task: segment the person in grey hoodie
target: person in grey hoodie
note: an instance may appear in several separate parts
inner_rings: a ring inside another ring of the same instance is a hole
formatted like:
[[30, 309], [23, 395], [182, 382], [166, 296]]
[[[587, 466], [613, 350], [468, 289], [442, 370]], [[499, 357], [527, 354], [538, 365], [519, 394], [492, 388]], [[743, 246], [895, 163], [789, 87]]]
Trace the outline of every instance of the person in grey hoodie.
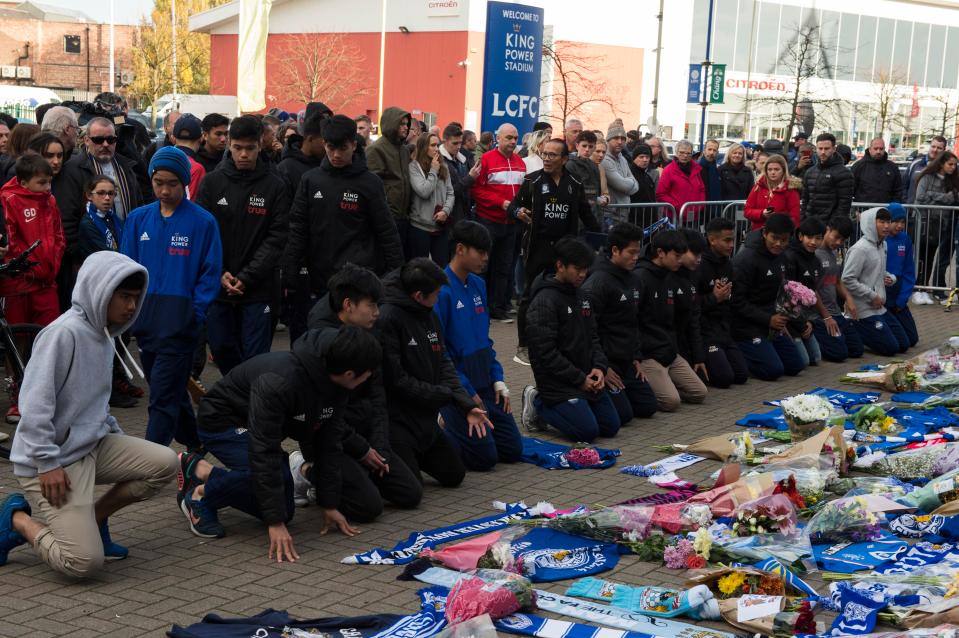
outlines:
[[878, 207], [866, 210], [860, 216], [861, 237], [848, 251], [843, 269], [841, 280], [854, 306], [850, 313], [855, 318], [854, 325], [865, 346], [882, 356], [892, 356], [906, 351], [910, 345], [908, 337], [898, 320], [885, 309], [885, 287], [894, 284], [894, 278], [886, 272], [886, 238], [891, 232], [891, 214], [887, 209]]
[[429, 257], [441, 267], [445, 267], [449, 260], [448, 225], [455, 206], [455, 195], [448, 166], [440, 154], [440, 139], [436, 134], [418, 136], [412, 159], [409, 164], [409, 176], [413, 194], [410, 211], [409, 252], [406, 258]]
[[[140, 369], [122, 344], [123, 354], [115, 351], [118, 336], [135, 322], [147, 289], [148, 278], [146, 269], [121, 253], [102, 251], [90, 255], [81, 267], [72, 296], [72, 307], [38, 334], [25, 373], [20, 395], [21, 419], [14, 438], [10, 457], [15, 475], [26, 495], [10, 494], [0, 507], [0, 565], [5, 564], [10, 550], [29, 541], [41, 559], [55, 570], [79, 579], [100, 568], [104, 561], [125, 558], [129, 550], [111, 541], [106, 519], [119, 509], [147, 498], [175, 478], [178, 467], [177, 456], [170, 448], [123, 434], [118, 422], [109, 412], [108, 404], [112, 383], [112, 364], [115, 354], [124, 365]], [[94, 500], [95, 485], [114, 484], [101, 498]], [[31, 503], [35, 509], [45, 522], [32, 518]]]
[[[608, 187], [610, 204], [630, 204], [630, 196], [639, 191], [639, 185], [631, 170], [627, 159], [622, 152], [627, 139], [624, 127], [615, 122], [607, 131], [607, 152], [602, 161], [602, 166], [605, 172]], [[618, 221], [625, 221], [627, 217], [627, 211], [623, 209], [612, 209], [606, 208], [606, 228]]]

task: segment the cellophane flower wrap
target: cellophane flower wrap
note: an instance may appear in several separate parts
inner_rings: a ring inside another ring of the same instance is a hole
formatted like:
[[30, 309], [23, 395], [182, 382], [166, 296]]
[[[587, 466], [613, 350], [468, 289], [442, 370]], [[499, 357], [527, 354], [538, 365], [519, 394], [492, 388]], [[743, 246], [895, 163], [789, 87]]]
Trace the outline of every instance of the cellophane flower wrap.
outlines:
[[743, 504], [737, 508], [732, 517], [731, 530], [738, 536], [747, 536], [778, 533], [789, 536], [796, 532], [797, 518], [796, 512], [792, 502], [786, 494], [781, 493], [761, 497]]
[[776, 313], [783, 315], [791, 319], [803, 319], [809, 317], [812, 308], [816, 305], [817, 299], [816, 293], [798, 281], [786, 280], [779, 292], [776, 303]]
[[879, 371], [853, 371], [844, 376], [843, 381], [877, 386], [892, 392], [921, 391], [933, 393], [945, 393], [959, 387], [959, 336], [953, 336], [936, 348], [926, 351], [903, 362], [890, 364]]
[[894, 435], [902, 431], [901, 425], [892, 417], [886, 413], [885, 407], [890, 407], [878, 403], [874, 403], [861, 408], [853, 414], [852, 421], [857, 431], [875, 435]]
[[571, 534], [606, 542], [629, 542], [642, 540], [649, 536], [652, 525], [652, 519], [655, 507], [645, 505], [616, 505], [597, 509], [583, 513], [561, 516], [551, 519], [533, 519], [521, 522], [522, 525], [547, 527]]
[[842, 498], [826, 503], [810, 520], [803, 532], [813, 545], [822, 544], [836, 544], [846, 542], [863, 542], [875, 540], [881, 536], [880, 517], [868, 510], [866, 499], [860, 496]]
[[447, 600], [445, 614], [449, 623], [456, 624], [487, 613], [494, 620], [503, 618], [521, 610], [529, 610], [535, 607], [536, 596], [530, 580], [520, 575], [500, 570], [478, 569], [457, 582], [450, 591]]
[[586, 446], [576, 447], [567, 452], [565, 457], [570, 466], [576, 468], [586, 468], [595, 467], [602, 464], [602, 460], [598, 452], [595, 448]]
[[798, 423], [807, 424], [819, 421], [827, 421], [833, 413], [833, 406], [822, 396], [807, 394], [801, 394], [784, 399], [781, 403], [781, 408], [785, 416], [792, 419]]
[[884, 476], [890, 476], [903, 481], [913, 481], [919, 479], [926, 479], [934, 475], [936, 465], [941, 457], [947, 453], [953, 448], [959, 446], [958, 442], [905, 450], [887, 455], [881, 453], [862, 457], [854, 464], [857, 469]]

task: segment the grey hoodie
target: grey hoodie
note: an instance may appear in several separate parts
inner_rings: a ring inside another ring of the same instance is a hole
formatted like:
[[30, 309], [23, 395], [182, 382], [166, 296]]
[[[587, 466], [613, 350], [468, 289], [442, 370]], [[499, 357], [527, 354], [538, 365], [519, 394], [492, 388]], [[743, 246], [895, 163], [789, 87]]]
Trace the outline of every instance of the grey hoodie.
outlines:
[[108, 307], [114, 292], [123, 279], [137, 272], [147, 273], [145, 268], [124, 255], [110, 251], [100, 251], [88, 256], [80, 270], [72, 296], [72, 307], [41, 331], [36, 338], [19, 395], [21, 417], [10, 451], [15, 475], [28, 477], [72, 464], [87, 455], [106, 434], [121, 432], [118, 422], [109, 412], [109, 399], [111, 391], [115, 337], [131, 326], [139, 312], [146, 290], [145, 286], [133, 317], [123, 325], [107, 325]]
[[846, 256], [841, 279], [843, 284], [852, 297], [860, 320], [887, 312], [883, 306], [878, 309], [872, 307], [871, 300], [878, 295], [885, 303], [886, 242], [878, 237], [876, 225], [876, 213], [882, 209], [878, 207], [865, 210], [860, 216], [861, 237], [849, 250]]

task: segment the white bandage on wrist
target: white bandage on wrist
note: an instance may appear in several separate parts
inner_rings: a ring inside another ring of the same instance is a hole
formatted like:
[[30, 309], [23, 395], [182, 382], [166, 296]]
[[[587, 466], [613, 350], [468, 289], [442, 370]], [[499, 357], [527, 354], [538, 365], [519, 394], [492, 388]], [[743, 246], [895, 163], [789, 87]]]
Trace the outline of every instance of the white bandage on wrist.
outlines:
[[494, 391], [502, 394], [503, 396], [508, 397], [509, 395], [509, 390], [505, 382], [501, 381], [496, 381], [493, 385]]

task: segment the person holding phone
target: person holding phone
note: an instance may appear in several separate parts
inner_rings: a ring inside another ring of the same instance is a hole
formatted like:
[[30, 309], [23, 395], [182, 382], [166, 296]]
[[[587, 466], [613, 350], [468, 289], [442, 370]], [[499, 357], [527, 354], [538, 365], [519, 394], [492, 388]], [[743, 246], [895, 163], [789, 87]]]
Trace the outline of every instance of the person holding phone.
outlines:
[[795, 227], [800, 223], [800, 192], [802, 185], [801, 180], [790, 176], [785, 158], [780, 155], [772, 155], [766, 161], [762, 174], [749, 194], [744, 209], [744, 217], [752, 222], [751, 231], [763, 228], [768, 218], [775, 213], [786, 213], [792, 220]]
[[447, 223], [454, 208], [455, 196], [449, 170], [439, 151], [441, 142], [437, 135], [420, 135], [416, 142], [412, 160], [409, 164], [410, 181], [413, 192], [410, 215], [410, 258], [421, 257], [429, 257], [441, 267], [445, 267], [449, 259], [449, 249]]

